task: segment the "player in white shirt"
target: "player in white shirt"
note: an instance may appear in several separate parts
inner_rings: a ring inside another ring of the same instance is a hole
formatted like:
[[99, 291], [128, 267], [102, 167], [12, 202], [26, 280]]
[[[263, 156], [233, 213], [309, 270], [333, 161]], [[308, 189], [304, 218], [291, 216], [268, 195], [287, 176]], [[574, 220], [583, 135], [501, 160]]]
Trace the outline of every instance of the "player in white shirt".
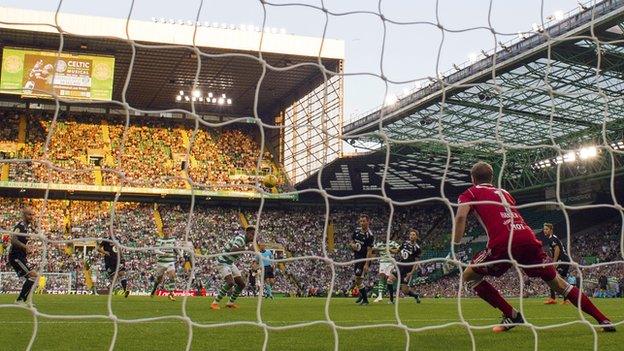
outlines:
[[175, 264], [177, 260], [177, 251], [174, 247], [176, 243], [175, 239], [171, 237], [171, 230], [167, 225], [163, 223], [163, 237], [156, 240], [156, 246], [159, 248], [156, 250], [157, 256], [157, 267], [154, 285], [150, 296], [153, 297], [161, 283], [167, 278], [167, 283], [165, 287], [169, 292], [168, 298], [172, 301], [176, 301], [173, 292], [175, 288], [175, 271], [176, 269]]

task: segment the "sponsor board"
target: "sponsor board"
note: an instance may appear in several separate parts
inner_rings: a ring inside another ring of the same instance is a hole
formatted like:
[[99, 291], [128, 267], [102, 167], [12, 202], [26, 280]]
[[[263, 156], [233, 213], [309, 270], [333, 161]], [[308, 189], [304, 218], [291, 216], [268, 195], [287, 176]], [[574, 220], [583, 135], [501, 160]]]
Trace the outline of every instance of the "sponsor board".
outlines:
[[16, 94], [28, 97], [42, 97], [53, 98], [52, 93], [62, 98], [86, 100], [97, 100], [108, 101], [112, 99], [112, 91], [115, 62], [114, 57], [86, 55], [77, 55], [66, 53], [4, 47], [3, 51], [2, 66], [0, 73], [0, 92], [10, 94]]

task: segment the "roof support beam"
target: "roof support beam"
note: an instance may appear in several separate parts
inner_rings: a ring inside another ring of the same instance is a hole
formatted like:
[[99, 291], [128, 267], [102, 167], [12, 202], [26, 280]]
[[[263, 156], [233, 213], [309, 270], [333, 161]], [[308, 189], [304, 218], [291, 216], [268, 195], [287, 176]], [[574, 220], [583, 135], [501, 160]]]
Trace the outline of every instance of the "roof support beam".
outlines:
[[574, 65], [580, 65], [594, 69], [600, 68], [603, 71], [610, 71], [620, 73], [624, 73], [624, 56], [609, 52], [604, 51], [600, 53], [601, 58], [600, 63], [600, 67], [598, 67], [598, 56], [594, 48], [584, 47], [574, 44], [560, 44], [554, 48], [551, 57], [551, 59]]
[[[528, 112], [509, 108], [490, 105], [480, 104], [472, 102], [453, 99], [447, 99], [446, 101], [451, 104], [494, 112], [500, 112], [503, 114], [527, 117], [532, 119], [545, 121], [549, 122], [551, 119], [550, 115]], [[552, 120], [557, 122], [570, 124], [573, 125], [579, 125], [588, 127], [592, 127], [596, 125], [595, 123], [558, 116], [552, 116]]]
[[[624, 35], [611, 32], [607, 31], [602, 31], [597, 33], [596, 32], [596, 37], [602, 42], [608, 42], [608, 44], [621, 47], [624, 47]], [[610, 42], [615, 42], [613, 41], [620, 41], [618, 42], [612, 43]]]

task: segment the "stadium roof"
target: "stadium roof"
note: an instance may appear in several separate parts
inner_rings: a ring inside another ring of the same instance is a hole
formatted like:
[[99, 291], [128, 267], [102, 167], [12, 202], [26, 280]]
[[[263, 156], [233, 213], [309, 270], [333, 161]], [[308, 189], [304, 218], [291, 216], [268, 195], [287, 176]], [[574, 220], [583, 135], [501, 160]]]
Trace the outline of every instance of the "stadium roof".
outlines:
[[[444, 171], [449, 150], [452, 156], [450, 172], [458, 172], [458, 176], [451, 176], [447, 185], [448, 192], [467, 180], [466, 170], [477, 160], [490, 160], [498, 169], [503, 162], [503, 147], [506, 152], [504, 180], [507, 187], [518, 190], [545, 185], [555, 180], [557, 164], [562, 164], [561, 177], [570, 179], [583, 174], [610, 175], [610, 162], [606, 152], [619, 149], [618, 142], [622, 141], [624, 128], [624, 103], [621, 97], [624, 84], [624, 0], [609, 0], [579, 11], [558, 22], [552, 21], [518, 41], [511, 43], [448, 75], [435, 79], [428, 85], [402, 98], [395, 104], [383, 107], [344, 127], [344, 136], [357, 146], [380, 141], [380, 130], [397, 143], [391, 143], [389, 175], [394, 173], [399, 180], [386, 179], [390, 188], [411, 190], [402, 195], [429, 194], [419, 190], [434, 187], [438, 196], [441, 177], [432, 176]], [[338, 178], [347, 178], [345, 172], [350, 172], [351, 182], [359, 184], [359, 174], [378, 173], [379, 159], [385, 157], [385, 148], [365, 155], [336, 160], [323, 171], [323, 188], [337, 192], [350, 192], [333, 186]], [[606, 149], [599, 149], [600, 159], [589, 162], [564, 164], [562, 156], [553, 145], [572, 150], [577, 157], [582, 146], [602, 144]], [[300, 187], [316, 187], [316, 175], [302, 183]], [[617, 175], [622, 169], [621, 158], [616, 155], [614, 168]], [[370, 177], [374, 189], [380, 189], [380, 178]], [[606, 140], [601, 140], [604, 123]], [[367, 189], [353, 188], [356, 193]], [[422, 176], [424, 171], [431, 173], [428, 177]]]
[[[426, 154], [420, 149], [409, 146], [401, 146], [391, 150], [388, 160], [388, 170], [384, 183], [382, 179], [385, 166], [386, 154], [385, 150], [373, 152], [362, 155], [343, 157], [332, 162], [322, 169], [322, 179], [323, 189], [334, 195], [342, 195], [376, 193], [381, 194], [381, 184], [385, 184], [385, 192], [393, 199], [404, 197], [425, 196], [440, 196], [440, 183], [444, 176], [446, 158], [438, 155]], [[446, 174], [446, 196], [453, 196], [470, 184], [470, 179], [466, 171], [457, 164], [457, 159], [453, 158]], [[318, 188], [317, 183], [317, 173], [297, 185], [298, 189]]]
[[[198, 59], [193, 48], [193, 41], [200, 51], [211, 56], [201, 56], [201, 68], [198, 87], [203, 90], [226, 94], [233, 99], [233, 105], [225, 107], [212, 105], [196, 104], [196, 110], [201, 113], [232, 116], [253, 116], [255, 91], [262, 74], [262, 66], [257, 59], [262, 36], [262, 56], [267, 63], [283, 71], [268, 70], [261, 84], [258, 105], [260, 117], [270, 119], [279, 111], [321, 84], [324, 78], [317, 66], [319, 53], [323, 64], [330, 71], [339, 71], [341, 62], [344, 57], [344, 43], [339, 40], [305, 37], [286, 34], [265, 33], [202, 26], [197, 28], [192, 24], [170, 24], [59, 13], [57, 28], [54, 12], [37, 11], [0, 7], [0, 46], [20, 47], [58, 51], [60, 44], [59, 28], [64, 32], [62, 50], [66, 52], [114, 56], [116, 60], [113, 93], [113, 100], [121, 101], [123, 88], [127, 77], [133, 51], [129, 38], [137, 45], [133, 68], [127, 92], [127, 100], [131, 107], [146, 110], [157, 110], [175, 108], [191, 109], [190, 104], [176, 104], [174, 99], [180, 90], [191, 91], [196, 72]], [[296, 66], [302, 63], [309, 65]]]

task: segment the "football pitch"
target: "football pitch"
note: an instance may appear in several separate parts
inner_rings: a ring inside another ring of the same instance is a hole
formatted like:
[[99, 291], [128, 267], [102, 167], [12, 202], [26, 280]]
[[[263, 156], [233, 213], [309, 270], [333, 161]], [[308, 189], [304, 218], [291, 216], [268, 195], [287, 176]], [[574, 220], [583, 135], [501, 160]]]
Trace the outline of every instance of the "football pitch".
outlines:
[[[239, 310], [224, 309], [214, 311], [209, 308], [211, 298], [188, 298], [186, 305], [187, 316], [200, 325], [191, 328], [181, 319], [163, 317], [183, 315], [182, 297], [173, 303], [164, 297], [131, 296], [127, 299], [115, 295], [111, 305], [113, 312], [119, 319], [115, 350], [184, 350], [192, 328], [192, 350], [261, 350], [265, 339], [265, 328], [250, 324], [258, 321], [257, 298], [239, 298]], [[34, 300], [38, 311], [37, 336], [32, 350], [108, 350], [115, 331], [113, 322], [105, 317], [108, 313], [107, 296], [35, 295]], [[268, 330], [267, 350], [333, 350], [335, 337], [331, 326], [317, 321], [325, 320], [325, 298], [279, 298], [272, 301], [264, 301], [259, 312], [264, 323], [273, 329]], [[356, 306], [353, 299], [333, 298], [329, 306], [329, 316], [336, 326], [340, 350], [405, 350], [407, 335], [405, 330], [396, 327], [395, 306], [386, 303]], [[470, 335], [464, 326], [455, 324], [460, 321], [456, 299], [425, 299], [418, 305], [411, 299], [402, 299], [397, 312], [401, 321], [410, 328], [439, 327], [434, 329], [411, 332], [409, 350], [472, 350]], [[571, 323], [579, 320], [578, 311], [571, 305], [542, 305], [542, 299], [524, 299], [524, 306], [526, 319], [538, 326], [568, 323], [551, 329], [537, 330], [539, 350], [591, 350], [593, 346], [593, 332], [587, 325]], [[34, 321], [32, 313], [28, 309], [4, 305], [0, 310], [2, 333], [1, 350], [25, 350], [33, 332]], [[535, 337], [531, 329], [523, 326], [502, 334], [493, 334], [489, 328], [473, 330], [477, 350], [533, 350]], [[478, 299], [463, 299], [462, 310], [467, 321], [476, 326], [485, 326], [499, 322], [499, 313]], [[621, 350], [624, 339], [624, 326], [615, 333], [597, 332], [599, 350]], [[616, 322], [624, 319], [624, 299], [594, 299], [593, 301]], [[0, 304], [11, 304], [16, 296], [1, 295]], [[45, 314], [84, 316], [71, 319], [50, 318]], [[123, 320], [155, 317], [163, 319], [128, 323]], [[235, 322], [247, 322], [247, 325], [227, 325]], [[302, 325], [291, 329], [286, 327], [298, 324]], [[355, 326], [368, 327], [354, 330]]]

